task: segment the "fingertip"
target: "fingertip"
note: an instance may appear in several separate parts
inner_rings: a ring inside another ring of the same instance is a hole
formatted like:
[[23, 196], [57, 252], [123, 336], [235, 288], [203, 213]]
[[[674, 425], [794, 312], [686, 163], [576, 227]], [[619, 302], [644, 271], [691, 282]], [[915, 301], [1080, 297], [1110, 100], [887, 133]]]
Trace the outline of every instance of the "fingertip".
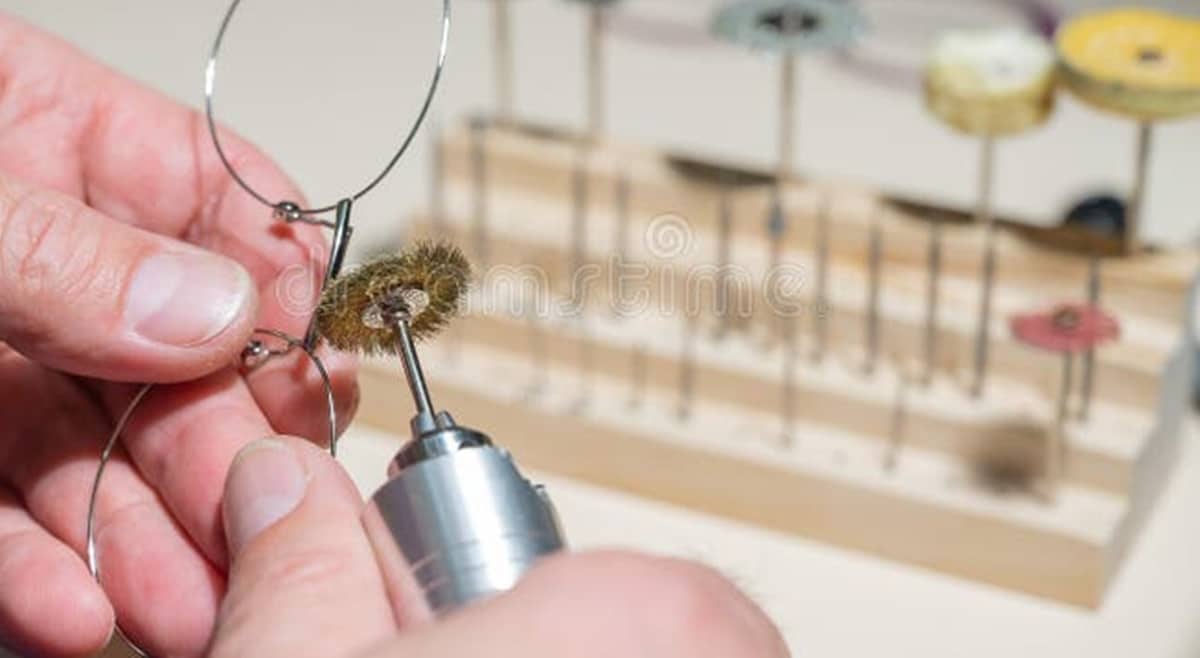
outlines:
[[327, 494], [336, 492], [336, 496], [324, 496], [332, 499], [333, 504], [339, 507], [347, 507], [355, 511], [361, 511], [362, 500], [358, 490], [349, 474], [336, 459], [332, 457], [327, 449], [303, 438], [285, 435], [276, 438], [293, 449], [299, 457], [312, 477], [315, 487]]
[[291, 515], [303, 504], [313, 507], [342, 504], [348, 494], [353, 496], [354, 506], [359, 502], [357, 492], [345, 471], [320, 447], [298, 437], [279, 435], [259, 439], [242, 448], [233, 461], [226, 482], [222, 510], [227, 538], [233, 555], [237, 555], [267, 530]]
[[141, 372], [139, 379], [159, 383], [176, 383], [200, 378], [232, 363], [241, 353], [254, 330], [260, 307], [258, 291], [249, 272], [237, 262], [218, 254], [187, 248], [176, 253], [166, 252], [152, 255], [138, 265], [126, 291], [123, 321], [127, 328], [127, 337], [139, 358], [135, 368]]
[[68, 658], [90, 656], [101, 650], [108, 644], [114, 629], [114, 611], [103, 591], [87, 572], [77, 557], [62, 544], [51, 544], [50, 538], [29, 534], [23, 538], [9, 539], [0, 558], [0, 581], [5, 583], [0, 596], [0, 635], [15, 645], [12, 649], [32, 654]]
[[[268, 512], [250, 529], [258, 534], [244, 535], [235, 518], [230, 521], [229, 536], [240, 542], [231, 565], [228, 595], [223, 602], [217, 634], [211, 647], [211, 656], [353, 655], [358, 646], [371, 646], [394, 631], [394, 621], [379, 571], [360, 519], [362, 502], [347, 475], [325, 451], [302, 438], [277, 436], [260, 440], [243, 451], [231, 472], [226, 511], [232, 517], [257, 508]], [[294, 474], [280, 475], [289, 470], [303, 471], [307, 476], [303, 493], [298, 493]], [[248, 476], [264, 480], [253, 485], [234, 481]], [[338, 627], [342, 633], [332, 635], [324, 629]], [[269, 481], [281, 477], [285, 487]], [[288, 633], [275, 632], [286, 625]]]
[[71, 197], [36, 187], [20, 186], [0, 200], [0, 270], [15, 274], [0, 297], [0, 333], [10, 345], [40, 363], [73, 374], [115, 381], [179, 382], [207, 374], [225, 365], [241, 349], [259, 310], [257, 286], [247, 270], [229, 258], [114, 220]]

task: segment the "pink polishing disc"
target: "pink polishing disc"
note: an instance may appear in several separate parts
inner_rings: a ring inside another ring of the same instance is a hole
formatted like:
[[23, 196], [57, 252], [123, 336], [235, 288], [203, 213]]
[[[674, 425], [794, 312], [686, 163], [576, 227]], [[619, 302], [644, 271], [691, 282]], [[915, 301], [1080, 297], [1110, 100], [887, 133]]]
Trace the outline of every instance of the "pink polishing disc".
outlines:
[[1062, 304], [1047, 312], [1017, 315], [1010, 319], [1011, 329], [1016, 338], [1027, 345], [1058, 353], [1076, 353], [1083, 352], [1118, 338], [1120, 334], [1120, 327], [1117, 319], [1098, 307], [1084, 304]]

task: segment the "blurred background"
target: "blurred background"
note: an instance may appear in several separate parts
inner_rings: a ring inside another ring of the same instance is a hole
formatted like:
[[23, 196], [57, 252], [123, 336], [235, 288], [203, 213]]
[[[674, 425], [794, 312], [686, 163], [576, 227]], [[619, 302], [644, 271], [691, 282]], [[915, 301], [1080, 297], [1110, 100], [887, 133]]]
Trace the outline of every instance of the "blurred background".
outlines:
[[[325, 205], [358, 188], [382, 167], [412, 120], [430, 75], [436, 48], [439, 1], [360, 0], [335, 4], [313, 0], [258, 0], [243, 3], [230, 30], [218, 72], [217, 115], [274, 156], [316, 203]], [[939, 32], [951, 27], [1009, 25], [1046, 29], [1058, 16], [1118, 3], [1078, 0], [862, 0], [872, 30], [852, 55], [805, 57], [801, 66], [797, 156], [801, 174], [861, 181], [905, 197], [970, 208], [975, 195], [977, 142], [954, 134], [922, 109], [919, 72], [926, 50]], [[775, 159], [778, 58], [746, 52], [708, 37], [706, 22], [717, 2], [709, 0], [634, 0], [613, 18], [607, 63], [609, 131], [612, 137], [768, 169]], [[55, 32], [92, 55], [190, 105], [202, 104], [204, 63], [226, 2], [0, 0], [0, 7]], [[1135, 126], [1127, 120], [1094, 112], [1063, 93], [1060, 107], [1047, 127], [1004, 140], [997, 154], [996, 202], [1002, 214], [1035, 223], [1054, 223], [1081, 197], [1098, 191], [1123, 192], [1131, 179]], [[556, 0], [513, 1], [517, 117], [575, 128], [585, 124], [585, 15], [573, 4]], [[1165, 122], [1157, 129], [1144, 232], [1149, 240], [1182, 243], [1200, 238], [1200, 213], [1195, 209], [1192, 155], [1200, 151], [1200, 120]], [[483, 0], [457, 0], [447, 76], [434, 108], [434, 123], [448, 124], [493, 107], [490, 4]], [[403, 215], [427, 200], [429, 130], [425, 132], [397, 171], [357, 207], [360, 248], [394, 235]], [[1200, 2], [1178, 0], [1138, 3], [1200, 13]]]
[[[1200, 577], [1193, 564], [1200, 541], [1200, 481], [1176, 477], [1102, 610], [1088, 611], [982, 586], [660, 505], [579, 486], [566, 487], [559, 504], [577, 515], [620, 520], [622, 536], [639, 536], [638, 546], [706, 559], [740, 580], [778, 619], [798, 655], [1003, 656], [1133, 656], [1193, 658], [1200, 655]], [[217, 117], [263, 147], [296, 179], [314, 204], [326, 205], [357, 190], [383, 167], [414, 118], [435, 61], [441, 3], [436, 0], [251, 0], [244, 3], [228, 35], [217, 78]], [[975, 193], [977, 143], [948, 131], [922, 108], [919, 71], [927, 47], [944, 28], [1007, 24], [1044, 29], [1060, 16], [1117, 3], [1079, 0], [861, 0], [873, 30], [853, 55], [807, 57], [802, 64], [797, 154], [802, 175], [863, 181], [903, 197], [970, 209]], [[744, 52], [707, 36], [710, 0], [630, 0], [613, 18], [608, 59], [608, 123], [612, 139], [656, 146], [765, 169], [775, 161], [778, 59]], [[99, 60], [191, 106], [202, 106], [204, 64], [226, 3], [222, 0], [0, 0], [0, 7], [66, 39]], [[1122, 195], [1131, 178], [1135, 125], [1082, 107], [1065, 93], [1047, 127], [1006, 140], [998, 148], [996, 202], [1001, 214], [1038, 224], [1054, 224], [1079, 198], [1102, 191]], [[493, 107], [489, 2], [456, 0], [448, 68], [429, 124], [394, 173], [356, 207], [358, 253], [395, 242], [408, 212], [428, 204], [431, 134]], [[584, 13], [560, 0], [514, 1], [516, 114], [532, 121], [582, 128], [584, 121]], [[1195, 203], [1200, 120], [1161, 123], [1150, 176], [1143, 235], [1151, 242], [1190, 246], [1200, 235], [1200, 212]], [[1200, 14], [1200, 1], [1138, 3]], [[573, 533], [584, 544], [607, 537], [582, 523]], [[1180, 474], [1198, 473], [1197, 450], [1188, 450]], [[366, 474], [383, 462], [362, 457], [359, 471]]]

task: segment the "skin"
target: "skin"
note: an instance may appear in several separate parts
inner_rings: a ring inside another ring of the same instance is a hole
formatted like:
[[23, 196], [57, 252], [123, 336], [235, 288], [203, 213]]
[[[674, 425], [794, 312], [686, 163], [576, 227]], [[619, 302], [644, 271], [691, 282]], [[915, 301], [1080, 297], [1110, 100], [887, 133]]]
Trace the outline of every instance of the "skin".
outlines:
[[[283, 444], [303, 463], [310, 483], [299, 506], [235, 551], [229, 593], [222, 607], [210, 658], [326, 658], [330, 656], [364, 658], [614, 658], [786, 658], [789, 654], [776, 629], [758, 607], [712, 569], [681, 561], [613, 551], [553, 557], [534, 568], [512, 591], [467, 608], [433, 624], [405, 583], [386, 583], [370, 556], [375, 549], [357, 518], [363, 505], [346, 474], [324, 453], [302, 440], [283, 438]], [[230, 479], [231, 487], [246, 474], [241, 459]]]
[[[115, 607], [123, 627], [158, 655], [200, 655], [209, 641], [229, 562], [219, 510], [225, 472], [240, 448], [255, 438], [279, 431], [307, 437], [325, 437], [323, 388], [301, 355], [279, 360], [245, 378], [228, 368], [257, 326], [303, 335], [308, 319], [280, 301], [275, 288], [298, 267], [319, 272], [326, 256], [325, 237], [318, 228], [272, 222], [271, 212], [235, 186], [215, 156], [202, 116], [97, 64], [62, 42], [0, 13], [0, 359], [0, 583], [0, 639], [37, 655], [84, 655], [102, 645], [111, 631]], [[258, 286], [257, 305], [214, 339], [184, 349], [147, 346], [117, 330], [133, 262], [186, 242], [240, 262]], [[81, 560], [88, 493], [101, 446], [135, 387], [98, 381], [172, 383], [155, 390], [137, 411], [123, 441], [127, 449], [106, 475], [97, 523], [107, 596], [92, 580]], [[305, 201], [286, 176], [258, 151], [230, 134], [222, 137], [236, 166], [273, 198]], [[342, 420], [351, 418], [357, 396], [352, 358], [326, 353]]]
[[[318, 446], [298, 438], [279, 439], [307, 474], [304, 496], [292, 511], [251, 537], [228, 529], [246, 512], [229, 492], [269, 476], [236, 459], [255, 438], [277, 434], [323, 437], [325, 411], [319, 378], [300, 355], [275, 361], [245, 377], [229, 367], [256, 326], [302, 335], [309, 318], [275, 293], [300, 271], [315, 277], [327, 257], [320, 229], [271, 221], [270, 211], [233, 184], [212, 150], [202, 117], [86, 58], [68, 45], [0, 12], [0, 643], [28, 656], [88, 656], [107, 644], [115, 618], [137, 643], [157, 656], [455, 658], [474, 655], [559, 658], [778, 658], [789, 654], [763, 613], [717, 573], [686, 563], [615, 552], [549, 559], [511, 592], [438, 622], [400, 611], [420, 610], [419, 600], [384, 581], [360, 521], [363, 503], [344, 471]], [[258, 294], [221, 333], [184, 348], [145, 343], [121, 329], [121, 316], [137, 263], [187, 244], [234, 260], [252, 277]], [[87, 497], [102, 445], [136, 388], [133, 382], [161, 383], [136, 412], [104, 482], [97, 521], [104, 587], [92, 580], [83, 560]], [[221, 138], [236, 167], [268, 197], [305, 203], [298, 191], [266, 157], [231, 134]], [[333, 378], [340, 419], [349, 421], [357, 400], [352, 359], [323, 353]]]

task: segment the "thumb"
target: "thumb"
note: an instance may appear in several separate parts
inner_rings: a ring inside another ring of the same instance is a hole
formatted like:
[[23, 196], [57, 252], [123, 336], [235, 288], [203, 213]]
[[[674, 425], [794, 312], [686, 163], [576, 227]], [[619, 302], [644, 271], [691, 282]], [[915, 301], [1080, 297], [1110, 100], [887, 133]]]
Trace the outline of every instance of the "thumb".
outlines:
[[196, 378], [223, 366], [244, 344], [256, 315], [257, 298], [252, 279], [240, 265], [222, 256], [115, 221], [66, 196], [17, 183], [0, 176], [0, 339], [41, 364], [75, 374], [112, 380], [170, 382]]
[[228, 593], [220, 611], [210, 658], [242, 657], [269, 658], [352, 655], [395, 634], [396, 628], [392, 609], [371, 545], [360, 521], [363, 502], [344, 471], [328, 455], [309, 442], [293, 438], [274, 438], [257, 441], [244, 448], [235, 460], [227, 479], [223, 506], [225, 526], [232, 559]]

